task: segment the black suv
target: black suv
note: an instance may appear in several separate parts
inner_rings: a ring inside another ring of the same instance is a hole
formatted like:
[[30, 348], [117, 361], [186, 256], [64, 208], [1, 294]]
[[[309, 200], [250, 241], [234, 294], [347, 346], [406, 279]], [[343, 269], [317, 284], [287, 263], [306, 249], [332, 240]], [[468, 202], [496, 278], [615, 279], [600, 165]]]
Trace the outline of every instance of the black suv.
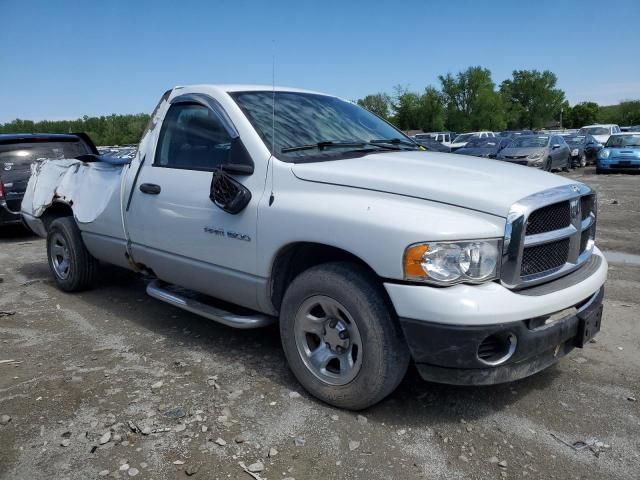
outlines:
[[98, 154], [96, 147], [87, 135], [83, 133], [77, 134], [0, 134], [0, 226], [17, 223], [21, 223], [20, 207], [31, 172], [30, 167], [34, 161], [42, 159], [52, 159], [73, 158], [87, 154]]

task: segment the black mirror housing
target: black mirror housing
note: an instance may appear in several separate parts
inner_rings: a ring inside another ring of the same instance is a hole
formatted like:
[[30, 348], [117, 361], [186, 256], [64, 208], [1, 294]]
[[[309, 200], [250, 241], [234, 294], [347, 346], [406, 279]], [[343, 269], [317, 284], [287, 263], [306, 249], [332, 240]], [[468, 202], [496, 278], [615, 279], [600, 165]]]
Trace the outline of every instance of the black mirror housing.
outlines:
[[209, 198], [214, 204], [226, 212], [235, 215], [242, 211], [249, 203], [251, 199], [251, 192], [243, 185], [232, 177], [222, 168], [217, 168], [213, 173]]

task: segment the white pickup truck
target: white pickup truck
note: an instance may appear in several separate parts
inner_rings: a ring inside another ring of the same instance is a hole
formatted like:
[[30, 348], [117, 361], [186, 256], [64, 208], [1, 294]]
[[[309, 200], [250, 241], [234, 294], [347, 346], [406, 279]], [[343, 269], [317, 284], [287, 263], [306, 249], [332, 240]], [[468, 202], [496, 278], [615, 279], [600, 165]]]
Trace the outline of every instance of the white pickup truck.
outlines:
[[297, 379], [311, 394], [335, 406], [362, 410], [393, 392], [413, 360], [423, 379], [459, 385], [485, 385], [520, 379], [550, 366], [575, 347], [583, 347], [600, 328], [607, 262], [594, 243], [597, 201], [590, 187], [556, 175], [492, 160], [426, 152], [391, 125], [354, 104], [335, 97], [302, 90], [266, 87], [200, 85], [174, 88], [161, 97], [133, 160], [112, 159], [93, 155], [35, 163], [22, 206], [23, 217], [33, 231], [46, 238], [49, 263], [58, 287], [69, 292], [89, 288], [99, 274], [99, 261], [141, 272], [149, 278], [147, 292], [157, 299], [233, 327], [252, 328], [278, 322], [286, 358]]

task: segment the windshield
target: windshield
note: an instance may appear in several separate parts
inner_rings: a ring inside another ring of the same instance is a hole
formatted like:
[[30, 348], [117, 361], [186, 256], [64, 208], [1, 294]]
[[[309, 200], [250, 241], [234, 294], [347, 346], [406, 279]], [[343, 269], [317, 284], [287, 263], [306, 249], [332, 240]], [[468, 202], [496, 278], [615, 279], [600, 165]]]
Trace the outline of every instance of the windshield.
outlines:
[[91, 153], [82, 141], [79, 140], [75, 142], [39, 142], [35, 143], [29, 142], [0, 145], [0, 163], [4, 164], [8, 163], [15, 164], [29, 164], [40, 159], [53, 159], [74, 158], [80, 155]]
[[640, 147], [640, 134], [635, 134], [631, 135], [617, 135], [609, 137], [605, 147]]
[[498, 144], [499, 140], [495, 138], [471, 138], [465, 147], [468, 148], [472, 147], [491, 148], [495, 148]]
[[549, 137], [545, 135], [535, 137], [533, 136], [528, 136], [516, 137], [513, 141], [509, 147], [512, 148], [523, 148], [542, 147], [546, 147], [549, 143]]
[[584, 144], [586, 140], [586, 136], [567, 136], [563, 138], [566, 140], [565, 141], [570, 145], [580, 145]]
[[608, 135], [611, 133], [610, 132], [609, 128], [605, 127], [584, 127], [579, 130], [579, 134], [603, 135]]
[[453, 143], [463, 143], [469, 141], [473, 136], [474, 138], [474, 134], [470, 133], [466, 134], [463, 134], [459, 135], [455, 138]]
[[436, 138], [431, 134], [416, 134], [415, 137], [416, 140], [427, 140]]
[[[362, 151], [367, 148], [376, 151], [386, 150], [370, 145], [358, 146], [354, 144], [386, 139], [398, 139], [414, 148], [418, 147], [409, 138], [389, 124], [370, 112], [352, 103], [330, 96], [306, 93], [289, 92], [253, 91], [231, 93], [232, 97], [243, 111], [272, 154], [286, 161], [311, 161], [325, 159], [334, 159], [349, 151]], [[311, 145], [333, 143], [330, 149], [318, 148], [299, 149], [295, 147]], [[344, 146], [336, 145], [345, 142]]]

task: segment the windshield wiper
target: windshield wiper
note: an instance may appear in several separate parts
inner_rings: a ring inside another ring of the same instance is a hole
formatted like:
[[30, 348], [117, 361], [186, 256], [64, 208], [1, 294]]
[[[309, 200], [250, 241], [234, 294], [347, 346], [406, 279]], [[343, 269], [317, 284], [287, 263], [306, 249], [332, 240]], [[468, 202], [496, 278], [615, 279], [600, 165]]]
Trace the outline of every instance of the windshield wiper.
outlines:
[[391, 139], [376, 139], [369, 141], [362, 140], [338, 141], [323, 141], [312, 144], [308, 144], [296, 146], [288, 147], [281, 149], [281, 153], [287, 153], [291, 152], [316, 149], [321, 150], [332, 148], [344, 148], [373, 147], [390, 150], [399, 150], [401, 146], [413, 147], [415, 149], [420, 148], [417, 144], [397, 138], [393, 138]]
[[416, 149], [420, 147], [415, 143], [407, 140], [403, 140], [399, 138], [391, 138], [389, 139], [374, 139], [367, 143], [375, 145], [383, 144], [398, 145], [410, 146]]
[[340, 148], [359, 147], [363, 146], [367, 144], [367, 142], [361, 141], [322, 141], [314, 144], [309, 144], [289, 147], [281, 149], [281, 152], [284, 153], [314, 149], [323, 150], [327, 148]]

